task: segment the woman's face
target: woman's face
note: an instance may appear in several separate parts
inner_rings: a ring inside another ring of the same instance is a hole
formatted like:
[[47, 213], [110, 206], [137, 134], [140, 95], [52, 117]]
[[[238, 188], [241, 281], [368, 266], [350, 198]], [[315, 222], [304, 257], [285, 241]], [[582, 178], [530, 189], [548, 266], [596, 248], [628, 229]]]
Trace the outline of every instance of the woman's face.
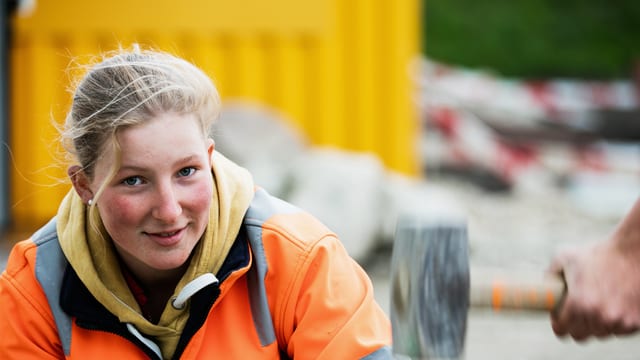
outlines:
[[[176, 269], [185, 263], [202, 235], [208, 223], [213, 187], [210, 158], [214, 147], [212, 139], [205, 139], [194, 115], [181, 115], [168, 113], [156, 117], [144, 124], [124, 129], [118, 133], [117, 137], [121, 150], [121, 165], [114, 177], [105, 187], [103, 192], [97, 200], [96, 205], [105, 226], [122, 258], [134, 272], [140, 272]], [[107, 150], [96, 164], [94, 178], [90, 186], [94, 194], [107, 177], [115, 160], [113, 150]]]

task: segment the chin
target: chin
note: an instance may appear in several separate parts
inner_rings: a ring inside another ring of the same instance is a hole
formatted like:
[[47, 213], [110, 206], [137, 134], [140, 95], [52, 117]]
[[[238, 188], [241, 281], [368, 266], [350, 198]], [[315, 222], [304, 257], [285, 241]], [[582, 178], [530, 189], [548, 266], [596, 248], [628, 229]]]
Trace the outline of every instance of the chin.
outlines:
[[166, 259], [163, 259], [163, 261], [157, 261], [160, 260], [156, 257], [149, 262], [148, 261], [147, 266], [159, 271], [168, 271], [177, 269], [181, 267], [187, 263], [189, 259], [189, 255], [185, 255], [187, 256], [174, 257]]

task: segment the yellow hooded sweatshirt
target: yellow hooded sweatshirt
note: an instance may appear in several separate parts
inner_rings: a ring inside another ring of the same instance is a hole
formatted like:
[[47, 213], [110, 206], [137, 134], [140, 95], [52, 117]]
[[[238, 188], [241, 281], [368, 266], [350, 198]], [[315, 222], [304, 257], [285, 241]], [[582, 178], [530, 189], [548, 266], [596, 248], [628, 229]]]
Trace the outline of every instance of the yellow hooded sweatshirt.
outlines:
[[[61, 204], [57, 216], [57, 231], [61, 247], [67, 259], [81, 280], [95, 298], [122, 322], [131, 324], [143, 334], [153, 337], [160, 349], [164, 358], [171, 358], [189, 315], [189, 306], [176, 310], [169, 301], [166, 305], [158, 324], [151, 323], [141, 314], [141, 310], [122, 274], [117, 255], [97, 211], [89, 211], [73, 188], [66, 196]], [[220, 268], [238, 234], [245, 213], [254, 194], [254, 187], [251, 175], [243, 169], [215, 151], [212, 155], [212, 172], [214, 179], [214, 188], [208, 226], [191, 256], [190, 265], [174, 290], [174, 298], [189, 283], [199, 276], [208, 273], [216, 274]]]

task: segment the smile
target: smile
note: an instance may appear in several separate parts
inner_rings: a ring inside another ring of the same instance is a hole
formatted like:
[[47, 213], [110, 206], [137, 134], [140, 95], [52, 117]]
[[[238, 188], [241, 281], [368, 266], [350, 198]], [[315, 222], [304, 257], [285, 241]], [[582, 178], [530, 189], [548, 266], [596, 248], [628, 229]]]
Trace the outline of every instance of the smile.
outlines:
[[180, 228], [182, 229], [168, 231], [154, 232], [145, 232], [144, 234], [152, 240], [159, 245], [164, 246], [171, 246], [179, 243], [182, 238], [182, 235], [185, 229], [186, 228]]
[[175, 230], [177, 231], [169, 232], [157, 233], [154, 235], [158, 236], [167, 237], [172, 236], [178, 233], [181, 230]]

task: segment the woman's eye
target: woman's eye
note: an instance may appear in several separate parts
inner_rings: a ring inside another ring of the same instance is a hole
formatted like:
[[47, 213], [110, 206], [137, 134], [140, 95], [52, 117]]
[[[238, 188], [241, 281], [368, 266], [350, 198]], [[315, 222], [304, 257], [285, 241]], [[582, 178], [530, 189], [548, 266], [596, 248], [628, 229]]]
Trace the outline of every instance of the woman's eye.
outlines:
[[132, 186], [139, 185], [143, 182], [142, 181], [140, 177], [134, 176], [135, 177], [130, 177], [123, 180], [122, 183], [128, 186]]
[[178, 175], [182, 177], [186, 177], [191, 175], [197, 170], [193, 167], [187, 167], [180, 170], [179, 169]]

